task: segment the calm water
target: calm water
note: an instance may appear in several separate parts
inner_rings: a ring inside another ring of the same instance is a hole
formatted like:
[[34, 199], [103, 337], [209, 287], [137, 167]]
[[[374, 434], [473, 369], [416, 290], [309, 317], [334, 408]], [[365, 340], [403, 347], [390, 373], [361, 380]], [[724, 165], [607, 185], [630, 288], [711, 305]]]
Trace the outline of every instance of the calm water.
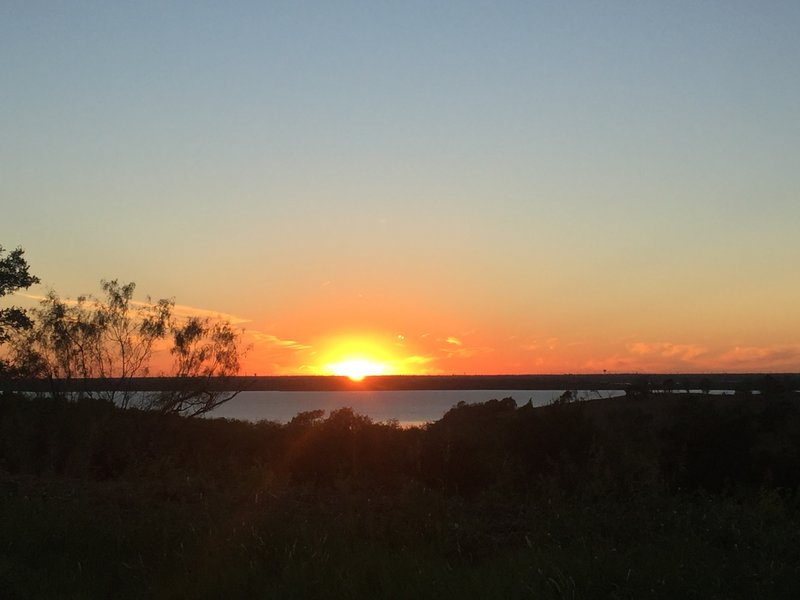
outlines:
[[[344, 407], [350, 407], [356, 412], [367, 416], [376, 421], [396, 420], [406, 427], [440, 419], [450, 408], [459, 402], [474, 403], [511, 397], [521, 406], [530, 400], [534, 406], [546, 405], [559, 396], [563, 391], [519, 390], [468, 390], [464, 391], [386, 391], [316, 392], [244, 392], [211, 413], [209, 417], [222, 417], [253, 421], [264, 420], [287, 422], [300, 412], [321, 409], [328, 412]], [[599, 391], [579, 393], [580, 397], [596, 398], [612, 396], [620, 392]]]

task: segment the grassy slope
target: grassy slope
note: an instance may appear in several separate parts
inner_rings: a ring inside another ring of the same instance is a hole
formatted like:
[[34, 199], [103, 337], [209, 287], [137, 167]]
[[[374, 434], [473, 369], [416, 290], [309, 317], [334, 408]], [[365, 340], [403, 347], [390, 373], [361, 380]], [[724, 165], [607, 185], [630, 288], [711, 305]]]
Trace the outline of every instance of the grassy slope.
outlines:
[[8, 598], [250, 598], [257, 597], [362, 598], [526, 598], [796, 598], [800, 592], [800, 510], [785, 473], [799, 450], [797, 398], [706, 399], [663, 395], [641, 399], [616, 399], [534, 410], [516, 409], [502, 403], [456, 409], [425, 431], [403, 431], [376, 425], [346, 411], [329, 418], [284, 426], [157, 418], [96, 404], [30, 403], [4, 397], [0, 409], [0, 582]]

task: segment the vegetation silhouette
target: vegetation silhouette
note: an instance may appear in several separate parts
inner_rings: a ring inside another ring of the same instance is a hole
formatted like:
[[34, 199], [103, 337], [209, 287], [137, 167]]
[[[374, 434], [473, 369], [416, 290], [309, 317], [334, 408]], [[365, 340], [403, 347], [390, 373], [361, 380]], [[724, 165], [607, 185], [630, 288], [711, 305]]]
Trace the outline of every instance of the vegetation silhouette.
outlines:
[[[103, 382], [100, 390], [79, 392], [115, 402], [123, 408], [136, 407], [166, 413], [200, 415], [235, 397], [239, 391], [219, 391], [203, 385], [204, 381], [238, 374], [242, 353], [241, 334], [227, 322], [193, 316], [178, 319], [174, 314], [174, 300], [133, 302], [135, 284], [112, 281], [101, 281], [104, 297], [81, 296], [73, 301], [62, 299], [51, 290], [37, 308], [30, 311], [30, 326], [11, 337], [12, 363], [18, 372], [34, 378], [43, 378], [51, 381], [51, 394], [69, 394], [58, 387], [71, 380], [94, 378]], [[157, 346], [167, 344], [173, 359], [173, 376], [193, 383], [178, 390], [147, 393], [131, 391], [130, 382], [149, 374], [152, 356]]]
[[[24, 252], [20, 247], [8, 253], [0, 244], [0, 298], [39, 283], [39, 279], [29, 273], [29, 266], [23, 256]], [[13, 335], [20, 331], [30, 328], [32, 324], [30, 319], [25, 310], [15, 306], [0, 309], [0, 345], [10, 340]], [[13, 366], [0, 355], [0, 377], [8, 377], [18, 374]]]
[[796, 393], [777, 392], [759, 396], [714, 396], [658, 393], [643, 397], [560, 403], [538, 408], [506, 398], [479, 404], [458, 403], [441, 419], [424, 427], [402, 429], [395, 423], [377, 423], [348, 409], [303, 412], [286, 424], [190, 418], [116, 406], [100, 399], [29, 398], [7, 393], [0, 398], [0, 529], [4, 533], [0, 569], [9, 597], [63, 596], [102, 597], [251, 597], [255, 595], [305, 597], [524, 597], [535, 590], [538, 597], [747, 597], [794, 598], [799, 591], [797, 544], [800, 540], [800, 403]]
[[[711, 395], [720, 378], [693, 376], [632, 378], [624, 396], [586, 401], [571, 389], [539, 409], [509, 397], [478, 404], [457, 403], [438, 421], [405, 430], [395, 422], [377, 423], [349, 408], [299, 413], [287, 424], [199, 418], [233, 395], [195, 384], [239, 371], [240, 335], [226, 322], [175, 316], [172, 300], [133, 302], [134, 284], [102, 281], [104, 296], [63, 300], [52, 291], [31, 314], [14, 307], [0, 313], [0, 339], [12, 349], [0, 376], [40, 376], [56, 380], [101, 377], [110, 383], [102, 392], [0, 393], [0, 582], [3, 598], [221, 598], [285, 597], [302, 598], [798, 598], [800, 594], [800, 399], [795, 378], [766, 375], [742, 377], [734, 395]], [[177, 378], [192, 381], [192, 386], [163, 394], [132, 394], [126, 383], [147, 372], [156, 347], [169, 346]], [[36, 283], [19, 248], [4, 258], [0, 247], [0, 297]]]
[[[111, 401], [124, 408], [134, 406], [163, 413], [174, 413], [194, 416], [206, 413], [236, 396], [239, 390], [219, 390], [208, 384], [211, 380], [237, 375], [244, 352], [241, 333], [226, 321], [199, 316], [178, 317], [174, 312], [175, 302], [170, 299], [134, 301], [135, 283], [120, 283], [117, 279], [101, 281], [102, 297], [83, 295], [74, 300], [63, 299], [54, 291], [49, 291], [36, 309], [28, 311], [15, 307], [0, 310], [0, 342], [9, 346], [8, 357], [0, 363], [0, 378], [19, 377], [49, 379], [51, 395], [90, 396]], [[152, 355], [157, 347], [166, 345], [173, 360], [173, 370], [168, 375], [190, 383], [173, 390], [145, 393], [132, 391], [131, 382], [150, 373]], [[20, 248], [4, 257], [0, 246], [0, 296], [31, 286], [40, 280], [31, 274]], [[91, 378], [102, 381], [101, 390], [69, 392], [58, 387], [70, 388], [69, 381]]]

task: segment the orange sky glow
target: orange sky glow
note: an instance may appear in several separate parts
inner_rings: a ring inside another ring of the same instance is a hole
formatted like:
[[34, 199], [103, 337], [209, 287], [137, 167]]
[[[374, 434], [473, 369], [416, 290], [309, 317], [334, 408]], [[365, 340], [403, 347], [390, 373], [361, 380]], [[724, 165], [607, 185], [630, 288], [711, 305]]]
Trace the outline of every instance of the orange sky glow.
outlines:
[[[21, 248], [42, 284], [26, 292], [39, 297], [52, 288], [65, 298], [97, 292], [102, 278], [136, 282], [136, 299], [174, 297], [178, 314], [220, 315], [245, 330], [244, 374], [509, 374], [635, 372], [800, 372], [800, 192], [797, 100], [800, 96], [800, 2], [776, 3], [763, 11], [743, 3], [624, 3], [497, 3], [464, 2], [437, 5], [316, 3], [311, 11], [305, 3], [159, 4], [158, 10], [133, 4], [11, 3], [0, 20], [2, 99], [0, 155], [0, 245]], [[160, 355], [153, 371], [167, 370], [168, 356]]]

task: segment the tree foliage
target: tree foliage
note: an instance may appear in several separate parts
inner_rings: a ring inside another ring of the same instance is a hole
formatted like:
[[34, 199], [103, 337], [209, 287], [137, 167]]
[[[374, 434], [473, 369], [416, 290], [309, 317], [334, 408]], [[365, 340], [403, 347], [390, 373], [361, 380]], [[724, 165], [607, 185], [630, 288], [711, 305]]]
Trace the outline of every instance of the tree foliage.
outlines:
[[117, 280], [101, 281], [104, 297], [81, 296], [73, 301], [61, 299], [55, 292], [50, 291], [37, 309], [32, 310], [33, 324], [14, 344], [16, 361], [23, 371], [33, 376], [53, 379], [100, 378], [113, 381], [104, 396], [110, 400], [119, 400], [124, 407], [129, 405], [132, 395], [122, 390], [126, 381], [149, 373], [149, 365], [155, 344], [166, 336], [170, 326], [173, 304], [171, 300], [137, 303], [132, 300], [135, 283], [121, 284]]
[[[107, 380], [107, 390], [97, 395], [124, 407], [136, 407], [178, 414], [197, 415], [208, 412], [237, 394], [212, 391], [203, 380], [238, 374], [242, 354], [241, 333], [226, 322], [196, 317], [181, 318], [174, 314], [174, 301], [170, 299], [134, 301], [135, 284], [103, 280], [101, 284], [103, 292], [101, 297], [81, 296], [74, 300], [64, 300], [52, 290], [31, 314], [30, 326], [16, 335], [12, 341], [14, 362], [20, 370], [32, 376], [58, 381], [80, 378], [98, 378]], [[180, 392], [149, 394], [130, 392], [126, 384], [133, 378], [147, 376], [150, 372], [153, 355], [158, 349], [171, 355], [173, 363], [169, 376], [192, 379]]]
[[[21, 289], [26, 289], [35, 284], [39, 283], [39, 279], [29, 273], [29, 266], [23, 256], [24, 252], [20, 247], [6, 254], [4, 248], [0, 244], [0, 298], [13, 293]], [[24, 309], [14, 306], [0, 308], [0, 344], [8, 342], [15, 333], [30, 328], [32, 321]], [[15, 374], [15, 368], [0, 356], [0, 376], [6, 376]]]
[[[21, 289], [26, 289], [35, 284], [39, 283], [39, 279], [29, 273], [29, 266], [23, 256], [24, 252], [20, 247], [7, 254], [0, 244], [0, 298]], [[6, 342], [15, 330], [28, 328], [31, 323], [29, 318], [23, 309], [13, 306], [6, 308], [0, 309], [0, 342]]]
[[[173, 342], [170, 351], [174, 360], [174, 376], [181, 378], [206, 379], [231, 376], [239, 373], [241, 352], [240, 335], [228, 322], [212, 320], [208, 318], [190, 317], [180, 324], [173, 323], [170, 332]], [[164, 392], [148, 399], [148, 407], [162, 412], [183, 414], [191, 416], [202, 414], [235, 397], [240, 392], [223, 392], [200, 386], [194, 386], [186, 390]]]

